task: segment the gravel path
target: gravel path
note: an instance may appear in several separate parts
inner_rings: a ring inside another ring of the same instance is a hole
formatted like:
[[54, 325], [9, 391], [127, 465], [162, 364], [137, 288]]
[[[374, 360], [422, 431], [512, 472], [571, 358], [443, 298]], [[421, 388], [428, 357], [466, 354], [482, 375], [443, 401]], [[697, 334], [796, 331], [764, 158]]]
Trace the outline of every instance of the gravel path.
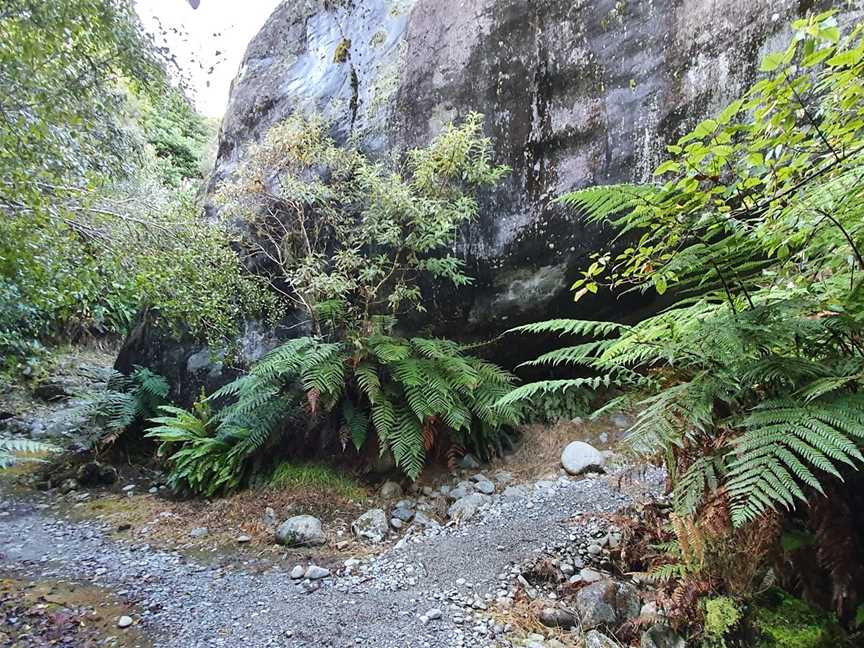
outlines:
[[[567, 540], [574, 531], [572, 519], [575, 514], [613, 512], [630, 501], [601, 478], [542, 482], [526, 488], [526, 493], [513, 497], [496, 496], [491, 504], [462, 526], [411, 534], [376, 559], [360, 564], [353, 573], [297, 585], [288, 575], [290, 568], [270, 567], [262, 573], [195, 562], [176, 553], [122, 543], [109, 538], [100, 524], [68, 520], [51, 505], [5, 492], [0, 483], [0, 570], [34, 579], [74, 579], [107, 587], [136, 606], [136, 617], [158, 648], [186, 648], [216, 646], [261, 647], [358, 646], [382, 648], [509, 646], [505, 637], [494, 638], [496, 627], [479, 616], [487, 604], [506, 589], [512, 565]], [[441, 618], [420, 618], [434, 608], [441, 611]]]

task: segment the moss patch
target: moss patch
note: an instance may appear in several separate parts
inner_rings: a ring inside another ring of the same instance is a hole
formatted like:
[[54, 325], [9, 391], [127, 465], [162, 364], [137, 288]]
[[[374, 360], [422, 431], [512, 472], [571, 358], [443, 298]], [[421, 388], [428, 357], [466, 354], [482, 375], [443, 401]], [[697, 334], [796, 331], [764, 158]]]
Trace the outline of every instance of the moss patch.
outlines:
[[723, 639], [738, 623], [741, 617], [740, 611], [735, 601], [729, 597], [721, 596], [708, 599], [705, 603], [705, 617], [704, 630], [708, 639], [712, 641], [712, 645], [725, 645]]
[[759, 648], [831, 648], [842, 644], [842, 633], [833, 617], [780, 590], [771, 590], [754, 608], [753, 625], [760, 634]]
[[350, 54], [350, 49], [352, 42], [351, 40], [346, 38], [340, 41], [335, 50], [333, 62], [337, 64], [345, 63], [348, 59]]

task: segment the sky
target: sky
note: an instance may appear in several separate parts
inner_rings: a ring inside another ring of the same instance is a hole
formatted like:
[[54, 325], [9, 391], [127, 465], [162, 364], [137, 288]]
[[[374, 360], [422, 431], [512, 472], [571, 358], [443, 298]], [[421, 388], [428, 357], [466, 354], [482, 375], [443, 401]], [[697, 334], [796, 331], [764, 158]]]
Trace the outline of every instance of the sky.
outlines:
[[198, 8], [193, 10], [189, 0], [135, 0], [136, 8], [146, 29], [155, 34], [157, 43], [167, 45], [175, 56], [191, 89], [190, 93], [199, 111], [210, 117], [221, 117], [226, 107], [230, 84], [237, 72], [248, 44], [281, 0], [197, 0]]

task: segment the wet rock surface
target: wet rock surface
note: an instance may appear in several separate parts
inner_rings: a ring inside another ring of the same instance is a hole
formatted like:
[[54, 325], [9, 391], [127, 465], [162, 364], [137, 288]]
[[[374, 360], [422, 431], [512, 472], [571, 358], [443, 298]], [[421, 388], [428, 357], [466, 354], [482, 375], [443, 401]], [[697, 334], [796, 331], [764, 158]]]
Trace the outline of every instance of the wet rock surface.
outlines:
[[[574, 309], [567, 291], [584, 260], [608, 241], [609, 232], [576, 220], [552, 201], [562, 192], [581, 186], [648, 179], [667, 143], [732, 100], [756, 77], [759, 58], [769, 48], [780, 47], [787, 23], [812, 4], [789, 0], [749, 3], [732, 0], [656, 0], [652, 2], [481, 0], [365, 0], [349, 3], [313, 0], [282, 3], [250, 44], [232, 90], [222, 128], [212, 188], [236, 169], [250, 143], [260, 140], [268, 128], [296, 111], [324, 113], [338, 141], [356, 135], [368, 151], [381, 156], [427, 143], [447, 123], [475, 110], [486, 114], [486, 129], [496, 146], [498, 161], [512, 168], [502, 186], [483, 197], [478, 220], [465, 231], [458, 247], [478, 281], [454, 299], [443, 290], [434, 291], [436, 325], [454, 335], [497, 333], [511, 323]], [[586, 311], [596, 315], [599, 299], [584, 300]]]
[[[23, 497], [0, 482], [0, 570], [24, 577], [78, 579], [111, 589], [134, 611], [130, 616], [158, 647], [237, 646], [373, 646], [384, 648], [411, 646], [473, 647], [511, 645], [507, 627], [489, 615], [490, 610], [518, 588], [524, 556], [566, 545], [572, 536], [597, 533], [589, 523], [573, 520], [574, 513], [608, 514], [631, 502], [631, 498], [614, 489], [605, 478], [573, 479], [563, 478], [541, 488], [529, 484], [520, 496], [493, 495], [470, 521], [443, 526], [428, 518], [419, 508], [396, 543], [377, 556], [347, 559], [341, 566], [271, 564], [255, 571], [250, 563], [209, 564], [141, 543], [125, 544], [110, 538], [108, 528], [94, 522], [71, 521], [49, 498], [34, 492]], [[643, 483], [647, 492], [656, 487], [657, 474]]]

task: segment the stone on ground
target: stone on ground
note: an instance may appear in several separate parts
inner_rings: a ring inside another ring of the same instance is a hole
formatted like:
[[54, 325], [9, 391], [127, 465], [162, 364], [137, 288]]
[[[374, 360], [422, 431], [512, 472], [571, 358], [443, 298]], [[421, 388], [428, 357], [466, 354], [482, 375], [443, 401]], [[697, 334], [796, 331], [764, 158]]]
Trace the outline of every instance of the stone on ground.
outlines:
[[388, 519], [384, 511], [376, 508], [368, 511], [362, 515], [352, 524], [351, 528], [354, 535], [363, 540], [375, 543], [379, 543], [384, 540], [388, 532]]
[[466, 521], [475, 515], [480, 508], [490, 503], [492, 498], [490, 496], [479, 493], [473, 493], [463, 497], [452, 504], [447, 511], [450, 518], [462, 522]]
[[379, 491], [380, 497], [387, 499], [401, 497], [403, 494], [403, 489], [397, 482], [391, 481], [386, 481], [381, 487]]
[[607, 579], [589, 585], [581, 589], [576, 596], [575, 606], [580, 618], [583, 628], [588, 629], [602, 627], [616, 628], [627, 621], [638, 617], [640, 609], [640, 600], [636, 588], [632, 585]]
[[661, 624], [656, 624], [642, 634], [640, 641], [640, 648], [686, 648], [686, 642], [669, 627]]
[[575, 614], [565, 609], [561, 608], [545, 607], [540, 614], [539, 619], [542, 624], [548, 627], [552, 627], [568, 629], [578, 625], [578, 620]]
[[561, 457], [562, 466], [569, 475], [580, 475], [586, 472], [601, 470], [605, 462], [604, 456], [595, 448], [589, 444], [581, 441], [574, 441], [567, 445], [563, 451]]
[[318, 580], [326, 577], [330, 575], [330, 571], [328, 569], [315, 565], [310, 565], [306, 570], [304, 575], [306, 579], [314, 580]]
[[323, 532], [321, 522], [318, 518], [308, 515], [300, 515], [289, 518], [278, 527], [275, 535], [277, 543], [287, 546], [316, 546], [325, 544], [326, 538]]
[[584, 637], [584, 648], [618, 648], [619, 644], [610, 638], [596, 630], [590, 630]]

